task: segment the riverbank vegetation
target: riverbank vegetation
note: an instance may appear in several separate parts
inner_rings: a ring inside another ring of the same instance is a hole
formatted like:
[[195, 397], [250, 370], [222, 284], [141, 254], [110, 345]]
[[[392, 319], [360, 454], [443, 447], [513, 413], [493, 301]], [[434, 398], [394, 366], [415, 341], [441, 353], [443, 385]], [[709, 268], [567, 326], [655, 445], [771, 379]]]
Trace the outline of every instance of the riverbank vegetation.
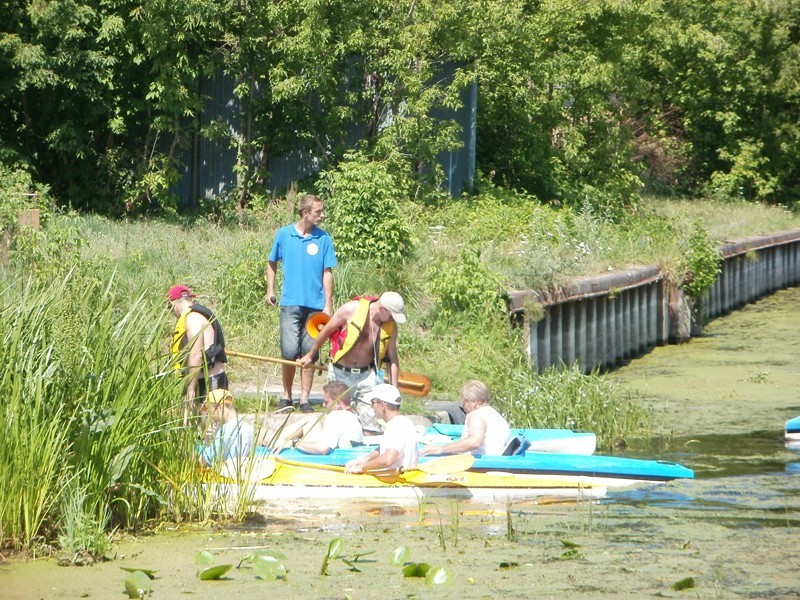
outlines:
[[[291, 221], [296, 193], [323, 194], [340, 262], [335, 274], [337, 303], [358, 294], [397, 290], [407, 299], [409, 322], [400, 329], [402, 368], [430, 376], [435, 397], [452, 399], [465, 378], [484, 379], [515, 426], [574, 427], [596, 431], [604, 449], [647, 433], [652, 417], [648, 409], [600, 376], [585, 376], [572, 368], [535, 375], [528, 369], [520, 331], [509, 323], [503, 296], [511, 289], [541, 288], [573, 277], [657, 262], [677, 282], [707, 282], [714, 269], [714, 246], [724, 240], [794, 227], [798, 185], [797, 0], [759, 4], [722, 0], [707, 3], [518, 1], [307, 3], [232, 5], [200, 0], [179, 5], [152, 0], [111, 5], [87, 0], [57, 3], [15, 2], [1, 8], [0, 67], [7, 83], [0, 90], [0, 265], [0, 359], [6, 433], [0, 475], [14, 487], [0, 501], [0, 538], [20, 547], [59, 538], [69, 550], [97, 552], [108, 528], [144, 526], [151, 519], [205, 519], [222, 508], [202, 492], [192, 457], [193, 433], [179, 426], [174, 412], [181, 384], [171, 375], [166, 351], [171, 321], [163, 302], [165, 290], [176, 281], [189, 284], [223, 321], [231, 349], [278, 357], [277, 313], [264, 305], [264, 262], [276, 228]], [[475, 191], [456, 199], [439, 191], [444, 175], [436, 157], [459, 147], [458, 126], [445, 115], [475, 83], [478, 95]], [[177, 188], [189, 144], [220, 139], [235, 149], [236, 187], [211, 197], [178, 199]], [[265, 165], [270, 153], [308, 153], [322, 171], [287, 190], [270, 189]], [[234, 78], [233, 121], [206, 116], [201, 81]], [[231, 380], [261, 382], [275, 372], [231, 361]], [[18, 224], [19, 209], [39, 208], [42, 230]]]

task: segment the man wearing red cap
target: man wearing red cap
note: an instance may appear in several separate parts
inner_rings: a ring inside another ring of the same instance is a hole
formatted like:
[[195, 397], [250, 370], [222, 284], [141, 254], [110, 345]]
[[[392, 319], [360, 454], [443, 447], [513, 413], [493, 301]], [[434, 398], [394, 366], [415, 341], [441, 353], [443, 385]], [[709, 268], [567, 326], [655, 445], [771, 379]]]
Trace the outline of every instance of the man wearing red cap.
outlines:
[[168, 290], [167, 298], [173, 312], [177, 319], [171, 346], [172, 355], [176, 358], [176, 368], [181, 370], [186, 378], [186, 386], [184, 398], [184, 424], [188, 424], [189, 416], [197, 414], [209, 391], [215, 389], [228, 389], [228, 379], [224, 369], [226, 359], [224, 335], [220, 324], [211, 310], [193, 301], [195, 296], [186, 285], [175, 285]]

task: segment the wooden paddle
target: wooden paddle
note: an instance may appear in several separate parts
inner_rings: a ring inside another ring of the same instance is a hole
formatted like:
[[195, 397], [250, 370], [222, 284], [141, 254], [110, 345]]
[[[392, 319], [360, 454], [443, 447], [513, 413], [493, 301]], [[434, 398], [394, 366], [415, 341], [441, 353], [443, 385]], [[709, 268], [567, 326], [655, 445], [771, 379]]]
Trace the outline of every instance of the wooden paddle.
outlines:
[[[398, 381], [398, 388], [401, 392], [411, 396], [419, 397], [423, 397], [427, 396], [430, 390], [431, 383], [429, 378], [420, 374], [410, 373], [400, 371]], [[245, 358], [265, 362], [290, 365], [297, 367], [301, 367], [300, 363], [295, 361], [252, 354], [225, 349], [227, 356]], [[310, 367], [320, 371], [326, 371], [327, 367], [322, 365], [312, 364]]]
[[[400, 470], [399, 472], [406, 472], [416, 470], [427, 474], [438, 475], [454, 475], [467, 470], [474, 464], [475, 458], [472, 454], [455, 454], [436, 458], [417, 464], [415, 468], [406, 470]], [[276, 456], [275, 460], [279, 463], [295, 466], [307, 467], [339, 472], [345, 472], [344, 466], [310, 463]], [[398, 474], [398, 470], [393, 469], [376, 469], [364, 473], [377, 476], [382, 475]]]

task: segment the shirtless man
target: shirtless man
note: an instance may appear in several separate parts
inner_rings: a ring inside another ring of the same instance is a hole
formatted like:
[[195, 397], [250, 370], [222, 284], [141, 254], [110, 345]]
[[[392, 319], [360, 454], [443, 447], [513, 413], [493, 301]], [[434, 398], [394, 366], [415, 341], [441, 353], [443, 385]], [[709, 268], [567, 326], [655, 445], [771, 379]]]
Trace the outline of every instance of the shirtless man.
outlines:
[[332, 339], [333, 380], [341, 381], [350, 388], [359, 418], [365, 433], [374, 434], [382, 431], [371, 405], [364, 398], [365, 393], [385, 381], [384, 363], [388, 363], [388, 373], [391, 384], [397, 386], [399, 374], [399, 361], [397, 353], [397, 324], [406, 321], [403, 298], [397, 292], [385, 292], [377, 299], [364, 297], [347, 302], [336, 311], [316, 338], [309, 352], [297, 361], [305, 368], [311, 365], [317, 352], [328, 339]]
[[463, 408], [467, 416], [460, 440], [441, 445], [429, 445], [419, 453], [423, 455], [438, 454], [454, 454], [468, 452], [478, 455], [495, 456], [501, 456], [509, 440], [509, 425], [506, 420], [494, 407], [490, 406], [491, 396], [488, 388], [483, 382], [476, 380], [470, 380], [463, 385], [460, 391]]

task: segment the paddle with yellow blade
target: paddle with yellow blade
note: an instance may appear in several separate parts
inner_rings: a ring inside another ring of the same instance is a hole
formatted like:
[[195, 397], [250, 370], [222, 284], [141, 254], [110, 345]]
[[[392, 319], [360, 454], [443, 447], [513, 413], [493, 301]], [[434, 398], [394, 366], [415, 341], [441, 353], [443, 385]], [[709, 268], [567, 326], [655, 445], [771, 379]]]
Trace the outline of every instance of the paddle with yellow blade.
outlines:
[[[456, 454], [435, 458], [419, 463], [412, 469], [400, 469], [399, 472], [419, 471], [430, 475], [455, 475], [467, 470], [473, 466], [476, 457], [470, 454]], [[277, 464], [283, 464], [340, 472], [345, 472], [345, 467], [338, 465], [334, 465], [306, 462], [275, 456], [274, 459]], [[398, 469], [377, 469], [364, 472], [368, 474], [378, 476], [398, 473]]]
[[[398, 388], [401, 392], [411, 396], [422, 397], [427, 396], [430, 390], [430, 379], [424, 375], [400, 371], [398, 379]], [[301, 367], [300, 363], [295, 361], [252, 354], [225, 349], [228, 356], [280, 364], [284, 364]], [[322, 371], [328, 370], [325, 366], [313, 364], [310, 367]]]
[[[345, 466], [307, 462], [285, 458], [278, 456], [282, 448], [275, 452], [266, 455], [251, 457], [244, 468], [240, 466], [237, 472], [242, 475], [237, 476], [234, 471], [223, 470], [221, 474], [225, 477], [232, 480], [244, 480], [254, 483], [267, 479], [273, 475], [278, 467], [282, 464], [345, 473]], [[445, 475], [454, 476], [471, 468], [475, 459], [472, 454], [456, 454], [431, 459], [417, 464], [415, 468], [406, 470], [400, 469], [380, 469], [368, 471], [364, 474], [372, 475], [377, 477], [398, 474], [404, 472], [418, 471], [432, 475]]]

